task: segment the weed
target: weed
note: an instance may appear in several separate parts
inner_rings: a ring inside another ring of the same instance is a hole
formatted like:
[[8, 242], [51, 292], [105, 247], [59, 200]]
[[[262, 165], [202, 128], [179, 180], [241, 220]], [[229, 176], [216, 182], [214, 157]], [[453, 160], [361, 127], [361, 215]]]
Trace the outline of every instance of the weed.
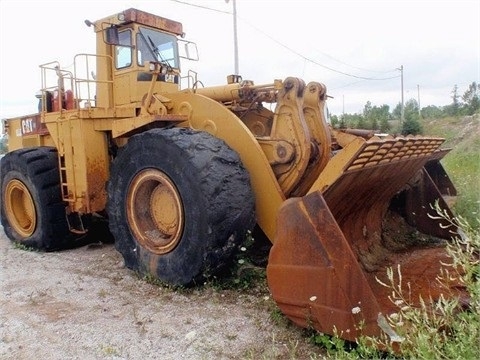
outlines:
[[238, 335], [236, 334], [227, 334], [226, 336], [227, 340], [232, 341], [236, 340], [238, 337]]
[[289, 341], [288, 344], [284, 344], [285, 348], [286, 347], [288, 354], [288, 359], [295, 360], [293, 359], [297, 359], [297, 352], [299, 343], [298, 340], [296, 341]]
[[161, 280], [157, 277], [151, 273], [147, 273], [137, 272], [136, 274], [139, 279], [145, 281], [146, 283], [159, 288], [163, 290], [165, 290], [173, 292], [185, 293], [189, 293], [193, 290], [192, 289], [184, 286], [178, 285], [172, 285], [165, 282]]
[[[314, 342], [323, 346], [330, 352], [334, 353], [336, 358], [344, 359], [396, 357], [400, 352], [403, 358], [440, 359], [469, 359], [480, 358], [480, 349], [477, 342], [480, 337], [480, 287], [478, 281], [480, 277], [480, 233], [474, 229], [462, 218], [448, 219], [445, 213], [439, 212], [439, 216], [453, 223], [460, 228], [459, 236], [446, 246], [451, 262], [443, 265], [443, 269], [437, 280], [440, 286], [450, 288], [452, 283], [465, 287], [469, 298], [468, 307], [462, 306], [461, 297], [441, 297], [436, 301], [420, 298], [418, 304], [410, 299], [409, 284], [402, 284], [402, 276], [400, 266], [394, 271], [391, 267], [387, 272], [388, 283], [380, 283], [391, 291], [390, 299], [396, 306], [398, 311], [387, 316], [388, 324], [402, 340], [399, 344], [399, 349], [393, 349], [390, 340], [387, 336], [377, 337], [361, 337], [354, 348], [349, 349], [339, 337], [330, 337], [320, 334], [315, 335]], [[385, 349], [386, 354], [377, 349]]]
[[222, 276], [215, 276], [212, 278], [211, 285], [215, 288], [222, 290], [228, 289], [243, 290], [253, 289], [254, 288], [266, 290], [266, 272], [264, 267], [254, 265], [251, 259], [252, 251], [255, 241], [250, 231], [249, 231], [243, 244], [239, 248], [234, 259], [233, 265], [229, 268], [227, 273]]
[[15, 241], [13, 242], [13, 246], [16, 250], [17, 249], [25, 251], [35, 252], [38, 250], [34, 248], [26, 245], [20, 242]]
[[275, 323], [278, 325], [286, 325], [288, 322], [287, 318], [285, 316], [277, 306], [275, 306], [270, 312], [270, 317], [273, 321]]
[[119, 351], [114, 347], [110, 345], [102, 345], [101, 348], [101, 353], [105, 356], [112, 357], [116, 357], [121, 355]]
[[103, 299], [105, 299], [108, 295], [108, 291], [104, 289], [100, 289], [98, 292], [98, 296]]
[[163, 282], [159, 279], [153, 275], [149, 273], [145, 273], [147, 274], [138, 274], [139, 277], [148, 284], [163, 288], [168, 288], [171, 286]]
[[146, 327], [148, 323], [149, 324], [153, 322], [153, 321], [150, 316], [140, 316], [136, 308], [133, 308], [133, 312], [134, 322], [135, 326], [137, 326], [140, 334], [144, 334], [148, 331]]
[[38, 305], [43, 304], [47, 301], [50, 295], [50, 289], [46, 288], [48, 289], [39, 290], [35, 288], [35, 291], [31, 292], [28, 296], [28, 299], [31, 305]]

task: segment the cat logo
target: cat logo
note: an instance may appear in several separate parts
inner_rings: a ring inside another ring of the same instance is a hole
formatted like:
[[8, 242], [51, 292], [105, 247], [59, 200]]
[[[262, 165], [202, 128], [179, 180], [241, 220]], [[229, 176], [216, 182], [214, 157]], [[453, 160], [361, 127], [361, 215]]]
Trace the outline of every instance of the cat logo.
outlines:
[[31, 118], [26, 118], [21, 120], [21, 124], [22, 134], [26, 134], [31, 133], [35, 131], [36, 127], [35, 121]]

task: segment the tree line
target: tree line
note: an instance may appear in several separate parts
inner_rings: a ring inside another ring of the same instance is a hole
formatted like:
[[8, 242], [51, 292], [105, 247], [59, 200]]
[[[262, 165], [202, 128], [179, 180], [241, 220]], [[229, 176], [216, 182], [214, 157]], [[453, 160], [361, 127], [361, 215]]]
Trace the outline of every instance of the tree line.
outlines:
[[[431, 105], [420, 109], [418, 102], [414, 99], [408, 100], [404, 105], [404, 120], [401, 124], [401, 128], [397, 130], [403, 135], [413, 134], [414, 135], [422, 133], [422, 129], [420, 119], [429, 119], [440, 118], [450, 116], [464, 116], [473, 115], [480, 112], [480, 85], [473, 81], [461, 97], [457, 84], [455, 85], [451, 93], [452, 103], [442, 107]], [[389, 105], [375, 106], [368, 100], [361, 114], [343, 114], [339, 116], [335, 115], [331, 116], [331, 124], [336, 128], [352, 128], [376, 130], [383, 133], [388, 132], [392, 129], [392, 121], [401, 119], [402, 104], [398, 103], [396, 107], [391, 111]]]
[[7, 140], [6, 136], [4, 136], [0, 135], [0, 154], [3, 154], [7, 152]]

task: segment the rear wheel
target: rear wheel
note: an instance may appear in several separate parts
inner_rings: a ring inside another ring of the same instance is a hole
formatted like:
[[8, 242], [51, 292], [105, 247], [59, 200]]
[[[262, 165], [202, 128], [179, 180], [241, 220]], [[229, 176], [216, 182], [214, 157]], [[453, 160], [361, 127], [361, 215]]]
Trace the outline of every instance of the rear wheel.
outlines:
[[37, 249], [50, 251], [62, 248], [66, 237], [69, 232], [64, 204], [61, 197], [57, 152], [55, 148], [47, 147], [40, 147], [17, 150], [7, 153], [1, 160], [1, 222], [7, 235], [12, 241]]
[[108, 184], [108, 210], [110, 229], [114, 236], [117, 250], [124, 256], [126, 266], [144, 273], [149, 273], [165, 282], [176, 285], [188, 285], [216, 272], [227, 264], [239, 244], [244, 240], [246, 232], [254, 226], [254, 201], [248, 174], [236, 153], [222, 141], [206, 133], [187, 129], [174, 128], [151, 130], [131, 137], [127, 145], [122, 148], [112, 164], [110, 180]]

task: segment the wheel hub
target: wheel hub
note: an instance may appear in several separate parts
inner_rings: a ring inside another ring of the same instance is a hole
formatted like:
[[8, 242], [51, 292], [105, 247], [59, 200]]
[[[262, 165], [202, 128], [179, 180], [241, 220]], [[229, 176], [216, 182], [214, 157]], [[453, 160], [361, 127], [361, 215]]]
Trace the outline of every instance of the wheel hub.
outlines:
[[24, 183], [17, 179], [9, 181], [5, 189], [5, 211], [11, 225], [16, 232], [23, 238], [30, 237], [35, 231], [37, 219], [36, 218], [36, 212], [34, 202], [30, 192]]
[[156, 254], [164, 254], [173, 250], [181, 238], [183, 229], [184, 217], [182, 202], [179, 194], [175, 186], [169, 177], [161, 171], [156, 169], [146, 169], [141, 171], [135, 176], [130, 185], [127, 197], [127, 216], [130, 227], [137, 240], [143, 247]]

